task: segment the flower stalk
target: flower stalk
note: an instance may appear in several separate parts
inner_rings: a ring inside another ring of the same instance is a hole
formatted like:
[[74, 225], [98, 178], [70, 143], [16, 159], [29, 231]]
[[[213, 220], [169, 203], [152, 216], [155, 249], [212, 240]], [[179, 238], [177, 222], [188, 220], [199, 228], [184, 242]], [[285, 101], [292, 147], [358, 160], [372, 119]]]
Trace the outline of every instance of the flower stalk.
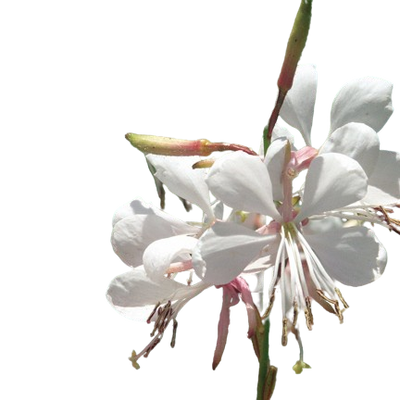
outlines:
[[269, 351], [269, 336], [270, 322], [268, 317], [264, 324], [263, 340], [262, 342], [259, 360], [259, 371], [257, 391], [257, 400], [268, 400], [272, 398], [273, 392], [276, 384], [277, 368], [271, 365], [270, 366]]

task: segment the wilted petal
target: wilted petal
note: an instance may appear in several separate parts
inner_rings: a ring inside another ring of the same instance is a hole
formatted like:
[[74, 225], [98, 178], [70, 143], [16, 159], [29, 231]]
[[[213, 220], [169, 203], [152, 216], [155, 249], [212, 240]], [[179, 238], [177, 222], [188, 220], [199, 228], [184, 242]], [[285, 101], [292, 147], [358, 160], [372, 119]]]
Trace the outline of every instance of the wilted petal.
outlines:
[[192, 252], [197, 243], [197, 239], [185, 235], [181, 235], [158, 240], [149, 245], [143, 255], [143, 264], [146, 272], [149, 277], [154, 280], [163, 280], [165, 274], [167, 270], [174, 261], [180, 261], [189, 260]]
[[363, 123], [369, 126], [377, 132], [383, 127], [393, 112], [391, 97], [393, 85], [387, 81], [374, 77], [365, 77], [353, 81], [344, 86], [337, 95], [332, 105], [331, 116], [331, 132], [332, 132], [350, 122], [358, 122]]
[[265, 214], [280, 220], [280, 215], [275, 207], [272, 196], [272, 188], [270, 178], [266, 167], [259, 157], [249, 155], [240, 151], [218, 158], [210, 170], [207, 179], [207, 183], [214, 196], [233, 209], [258, 213]]
[[217, 285], [222, 285], [228, 283], [238, 276], [253, 259], [257, 258], [262, 249], [276, 238], [276, 235], [260, 235], [249, 229], [234, 223], [225, 222], [216, 222], [199, 240], [197, 245], [194, 250], [192, 257], [193, 267], [197, 275], [206, 283]]
[[209, 217], [213, 217], [213, 213], [211, 208], [208, 188], [205, 182], [206, 171], [202, 169], [193, 169], [192, 165], [199, 161], [200, 157], [179, 157], [169, 156], [147, 155], [148, 161], [156, 168], [156, 172], [155, 176], [163, 182], [168, 188], [172, 192], [176, 195], [185, 199], [190, 202], [199, 206]]
[[361, 286], [372, 282], [382, 275], [386, 266], [387, 258], [385, 249], [375, 236], [372, 230], [362, 227], [354, 227], [350, 228], [338, 229], [332, 231], [304, 236], [318, 257], [327, 273], [334, 279], [346, 285], [353, 286]]
[[318, 154], [330, 153], [340, 153], [352, 158], [358, 162], [368, 176], [372, 173], [374, 169], [379, 156], [379, 151], [380, 145], [377, 133], [370, 127], [362, 123], [349, 123], [334, 131], [328, 138], [321, 148]]
[[306, 145], [311, 146], [311, 141], [310, 136], [311, 132], [317, 88], [317, 82], [318, 80], [315, 66], [311, 65], [299, 65], [297, 68], [293, 86], [287, 94], [281, 110], [280, 115], [288, 124], [300, 131], [305, 141]]
[[303, 203], [300, 212], [295, 221], [300, 221], [311, 215], [316, 215], [352, 204], [365, 196], [367, 187], [367, 176], [359, 164], [351, 158], [341, 154], [331, 153], [319, 155], [313, 160], [307, 173], [303, 198]]

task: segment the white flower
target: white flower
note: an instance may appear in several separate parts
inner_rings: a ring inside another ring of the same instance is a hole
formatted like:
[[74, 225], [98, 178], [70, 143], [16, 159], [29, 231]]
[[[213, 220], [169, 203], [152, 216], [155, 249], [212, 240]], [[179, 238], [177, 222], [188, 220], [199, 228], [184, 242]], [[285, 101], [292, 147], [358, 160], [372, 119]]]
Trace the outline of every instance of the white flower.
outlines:
[[[273, 218], [274, 222], [258, 233], [237, 225], [220, 222], [215, 223], [199, 240], [193, 252], [193, 267], [203, 281], [212, 284], [226, 284], [244, 271], [250, 262], [261, 255], [266, 246], [274, 253], [273, 276], [269, 291], [270, 302], [272, 306], [276, 286], [280, 284], [283, 313], [284, 337], [287, 337], [288, 315], [292, 309], [294, 314], [291, 323], [295, 327], [299, 308], [305, 311], [307, 325], [310, 329], [313, 323], [310, 299], [314, 298], [343, 319], [339, 301], [345, 303], [335, 283], [336, 280], [347, 285], [358, 286], [372, 282], [383, 272], [386, 262], [386, 253], [372, 231], [364, 227], [341, 228], [316, 235], [306, 233], [303, 228], [310, 217], [347, 206], [363, 198], [367, 189], [367, 176], [358, 162], [344, 155], [332, 153], [322, 154], [314, 158], [309, 167], [299, 209], [293, 209], [291, 181], [297, 172], [291, 169], [296, 164], [294, 155], [284, 160], [281, 181], [283, 197], [279, 211], [274, 202], [272, 181], [280, 181], [269, 177], [268, 166], [260, 158], [237, 152], [218, 159], [210, 171], [207, 180], [211, 192], [220, 200], [234, 209], [266, 214]], [[280, 156], [274, 162], [280, 163]]]
[[[157, 157], [149, 156], [157, 171], [156, 176], [178, 195], [200, 206], [207, 215], [206, 222], [193, 226], [153, 207], [136, 200], [120, 208], [113, 217], [112, 245], [118, 256], [128, 265], [135, 268], [128, 272], [116, 277], [111, 283], [106, 296], [113, 307], [129, 318], [150, 322], [154, 322], [153, 339], [140, 353], [133, 352], [130, 359], [135, 368], [139, 368], [138, 359], [149, 354], [161, 340], [167, 327], [173, 321], [172, 348], [175, 343], [178, 313], [186, 303], [211, 285], [201, 281], [193, 283], [193, 272], [191, 254], [199, 238], [209, 226], [208, 219], [222, 218], [223, 210], [222, 203], [210, 204], [208, 187], [205, 182], [205, 171], [192, 169], [192, 164], [198, 160], [193, 157], [178, 160], [174, 157]], [[227, 338], [229, 322], [229, 309], [241, 299], [245, 305], [249, 316], [249, 326], [248, 337], [255, 335], [256, 311], [247, 283], [240, 277], [233, 282], [222, 286], [223, 300], [220, 321], [218, 327], [218, 339], [213, 362], [213, 369], [217, 366], [221, 359]]]

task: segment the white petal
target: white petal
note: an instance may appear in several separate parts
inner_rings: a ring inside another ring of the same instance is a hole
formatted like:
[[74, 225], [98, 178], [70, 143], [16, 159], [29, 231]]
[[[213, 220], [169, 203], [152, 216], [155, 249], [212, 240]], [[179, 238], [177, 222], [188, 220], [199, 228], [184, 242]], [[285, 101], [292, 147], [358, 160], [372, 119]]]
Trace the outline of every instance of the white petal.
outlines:
[[371, 205], [391, 205], [399, 202], [400, 198], [400, 154], [395, 152], [387, 151], [380, 151], [378, 161], [372, 174], [369, 178], [368, 184], [369, 184], [366, 197], [362, 201], [363, 203]]
[[290, 143], [293, 149], [293, 147], [295, 139], [293, 134], [284, 126], [279, 124], [279, 118], [277, 122], [278, 123], [276, 123], [272, 133], [272, 139], [271, 137], [272, 142], [278, 139], [283, 138], [287, 139]]
[[199, 161], [200, 157], [179, 157], [169, 156], [147, 155], [146, 157], [151, 164], [156, 168], [156, 172], [155, 176], [168, 187], [168, 189], [176, 195], [183, 198], [192, 203], [198, 206], [211, 218], [214, 216], [211, 208], [208, 188], [205, 182], [206, 171], [202, 169], [193, 169], [192, 165]]
[[185, 235], [181, 235], [158, 240], [154, 242], [149, 246], [148, 246], [143, 255], [143, 264], [146, 272], [149, 277], [154, 280], [163, 280], [165, 272], [170, 266], [172, 262], [178, 261], [189, 260], [192, 252], [197, 243], [197, 239]]
[[282, 177], [285, 160], [286, 151], [288, 140], [285, 138], [279, 138], [271, 143], [268, 149], [264, 162], [267, 167], [271, 182], [273, 191], [273, 199], [276, 201], [281, 201], [283, 198], [283, 194]]
[[377, 279], [384, 271], [386, 265], [387, 259], [385, 250], [372, 231], [364, 227], [353, 227], [351, 228], [338, 229], [328, 232], [320, 233], [313, 235], [307, 235], [306, 239], [318, 257], [326, 271], [332, 278], [344, 284], [351, 286], [359, 286], [367, 284]]
[[311, 65], [299, 65], [297, 68], [292, 88], [289, 91], [286, 97], [281, 110], [280, 115], [287, 123], [300, 131], [305, 141], [306, 145], [310, 146], [311, 142], [310, 137], [313, 119], [317, 88], [317, 82], [318, 80], [315, 66]]
[[332, 105], [331, 116], [331, 132], [341, 127], [350, 122], [358, 122], [363, 123], [369, 126], [377, 132], [383, 127], [393, 112], [391, 97], [393, 85], [387, 81], [374, 77], [365, 77], [351, 82], [344, 86], [339, 92]]
[[242, 226], [232, 223], [216, 222], [199, 240], [192, 257], [193, 267], [197, 275], [206, 283], [220, 285], [228, 283], [239, 275], [252, 260], [257, 258], [264, 247], [275, 240], [276, 235], [260, 235]]
[[191, 293], [199, 290], [198, 285], [187, 286], [166, 278], [157, 282], [152, 281], [141, 268], [137, 268], [116, 277], [111, 283], [106, 296], [111, 305], [126, 316], [133, 319], [146, 320], [157, 303], [164, 303], [170, 300], [177, 300], [185, 298], [193, 294]]
[[134, 215], [121, 219], [115, 224], [112, 232], [111, 241], [115, 253], [128, 265], [134, 267], [141, 265], [143, 263], [142, 258], [145, 250], [153, 241], [176, 235], [187, 234], [193, 234], [198, 232], [198, 228], [189, 225], [184, 222], [165, 213], [159, 213], [163, 216], [153, 214], [145, 215]]
[[279, 220], [280, 216], [273, 202], [271, 181], [266, 167], [259, 157], [249, 155], [240, 151], [223, 156], [216, 161], [210, 170], [206, 181], [210, 189], [214, 196], [230, 207], [236, 210], [255, 212], [268, 215]]
[[156, 214], [158, 209], [154, 207], [141, 201], [136, 199], [129, 203], [127, 203], [122, 206], [118, 208], [113, 217], [112, 226], [113, 226], [118, 222], [123, 219], [135, 215], [143, 215]]
[[311, 163], [306, 178], [302, 208], [295, 221], [300, 221], [312, 215], [316, 215], [352, 204], [365, 196], [367, 187], [367, 176], [359, 164], [351, 158], [341, 154], [331, 153], [327, 153], [316, 157]]
[[370, 127], [362, 123], [349, 123], [334, 131], [328, 138], [321, 148], [319, 154], [329, 153], [330, 152], [344, 154], [356, 160], [364, 170], [368, 177], [372, 172], [378, 159], [380, 143], [377, 133]]

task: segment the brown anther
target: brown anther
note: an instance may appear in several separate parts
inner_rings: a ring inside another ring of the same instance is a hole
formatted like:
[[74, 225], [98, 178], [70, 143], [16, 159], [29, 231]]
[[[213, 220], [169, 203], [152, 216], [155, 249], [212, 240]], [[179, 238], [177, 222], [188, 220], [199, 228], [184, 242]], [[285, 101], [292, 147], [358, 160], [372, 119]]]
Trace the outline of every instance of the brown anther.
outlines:
[[338, 306], [346, 313], [350, 312], [351, 308], [351, 304], [344, 291], [341, 287], [337, 287], [335, 291], [337, 296], [337, 306]]
[[293, 324], [292, 322], [293, 327], [295, 327], [297, 323], [298, 315], [299, 314], [298, 311], [298, 303], [295, 301], [294, 300], [293, 307]]
[[336, 308], [336, 325], [342, 327], [346, 325], [347, 317], [346, 313], [347, 314], [345, 309], [339, 305], [337, 305]]
[[149, 323], [151, 322], [151, 320], [155, 314], [159, 306], [160, 306], [160, 302], [158, 302], [155, 306], [153, 310], [148, 318], [146, 322]]
[[399, 234], [400, 234], [400, 232], [398, 228], [396, 228], [400, 226], [400, 220], [399, 220], [392, 218], [387, 214], [392, 213], [393, 213], [393, 210], [391, 209], [386, 209], [381, 206], [378, 207], [374, 209], [378, 211], [380, 211], [383, 215], [383, 217], [385, 221], [389, 227], [389, 229], [394, 231]]
[[282, 322], [282, 337], [281, 341], [283, 346], [286, 346], [288, 342], [288, 319], [286, 318], [284, 318]]
[[312, 331], [312, 327], [314, 323], [313, 316], [311, 308], [311, 302], [309, 297], [306, 297], [305, 301], [306, 303], [306, 310], [304, 311], [305, 315], [307, 328]]
[[146, 351], [143, 356], [143, 357], [147, 358], [150, 353], [158, 344], [159, 342], [160, 344], [161, 338], [157, 337], [159, 338], [154, 339], [154, 340], [151, 344], [146, 350]]
[[273, 307], [274, 302], [275, 298], [275, 292], [276, 288], [273, 288], [272, 295], [271, 293], [269, 304], [267, 309], [264, 314], [263, 313], [262, 319], [264, 319], [268, 317]]
[[177, 320], [174, 319], [173, 322], [173, 332], [171, 341], [170, 345], [173, 349], [174, 348], [176, 341], [176, 337], [178, 324]]
[[335, 304], [335, 300], [333, 300], [329, 298], [324, 294], [322, 290], [318, 289], [316, 291], [320, 297], [326, 301], [331, 304]]
[[158, 316], [155, 322], [153, 330], [150, 335], [151, 337], [154, 336], [157, 331], [162, 332], [165, 319], [169, 311], [171, 304], [169, 300], [168, 303], [163, 307], [159, 307], [158, 312]]

